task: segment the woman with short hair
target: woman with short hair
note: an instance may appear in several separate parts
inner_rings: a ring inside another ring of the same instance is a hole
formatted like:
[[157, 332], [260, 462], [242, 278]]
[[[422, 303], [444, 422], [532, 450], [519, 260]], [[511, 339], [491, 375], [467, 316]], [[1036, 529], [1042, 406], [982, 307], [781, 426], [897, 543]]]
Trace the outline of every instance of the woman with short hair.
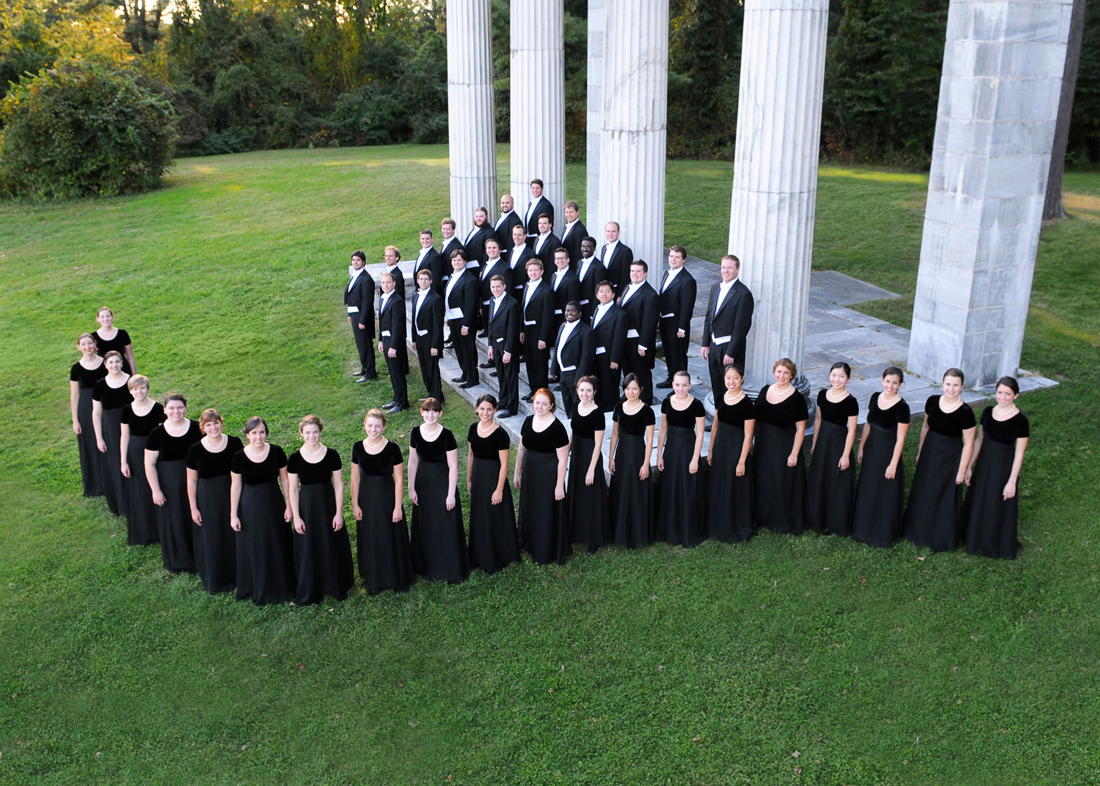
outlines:
[[148, 438], [154, 429], [165, 421], [166, 417], [163, 406], [149, 396], [150, 382], [144, 375], [133, 375], [127, 384], [133, 398], [132, 402], [124, 407], [121, 417], [121, 439], [122, 473], [128, 480], [128, 508], [127, 519], [128, 545], [147, 545], [159, 542], [158, 515], [145, 470], [145, 450]]

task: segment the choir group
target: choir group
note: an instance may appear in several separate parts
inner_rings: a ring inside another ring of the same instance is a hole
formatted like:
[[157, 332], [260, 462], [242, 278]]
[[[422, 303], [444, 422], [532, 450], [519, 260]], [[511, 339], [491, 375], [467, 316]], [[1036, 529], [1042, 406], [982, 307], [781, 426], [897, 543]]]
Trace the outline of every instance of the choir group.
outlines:
[[[963, 371], [948, 369], [941, 394], [927, 399], [912, 488], [905, 505], [904, 443], [911, 411], [900, 393], [904, 372], [891, 366], [882, 375], [882, 392], [871, 396], [862, 433], [857, 435], [859, 404], [846, 388], [851, 371], [843, 362], [831, 367], [828, 387], [819, 392], [809, 451], [804, 444], [809, 416], [806, 399], [795, 389], [796, 366], [786, 357], [774, 363], [774, 380], [752, 401], [741, 388], [744, 371], [734, 363], [725, 368], [707, 456], [702, 458], [705, 412], [684, 369], [673, 373], [671, 393], [662, 401], [660, 428], [638, 375], [629, 372], [614, 395], [609, 440], [610, 483], [606, 483], [602, 449], [607, 429], [599, 378], [588, 373], [575, 381], [570, 431], [555, 414], [555, 398], [547, 387], [535, 389], [513, 468], [509, 474], [510, 441], [497, 420], [498, 399], [482, 394], [467, 436], [467, 516], [462, 510], [457, 438], [439, 422], [443, 402], [431, 395], [419, 406], [423, 423], [412, 430], [407, 451], [385, 436], [386, 412], [371, 408], [364, 420], [365, 436], [351, 449], [351, 496], [359, 574], [368, 593], [408, 590], [418, 576], [451, 583], [465, 581], [472, 568], [494, 573], [528, 553], [535, 564], [562, 563], [577, 545], [591, 554], [604, 544], [638, 548], [657, 541], [690, 548], [706, 540], [745, 542], [761, 528], [796, 535], [805, 531], [848, 536], [873, 546], [890, 547], [901, 537], [936, 551], [951, 551], [962, 541], [970, 553], [1011, 560], [1017, 554], [1017, 483], [1029, 433], [1028, 420], [1014, 405], [1020, 388], [1009, 376], [996, 385], [996, 403], [982, 411], [979, 434], [973, 413], [961, 398]], [[176, 393], [153, 401], [148, 378], [137, 373], [130, 337], [106, 307], [98, 313], [100, 328], [77, 339], [82, 358], [71, 367], [71, 408], [86, 496], [104, 496], [112, 513], [126, 517], [129, 545], [159, 544], [166, 571], [198, 573], [208, 593], [235, 590], [239, 601], [311, 604], [328, 595], [343, 600], [354, 582], [351, 540], [345, 524], [343, 460], [337, 451], [323, 444], [321, 419], [309, 414], [299, 422], [300, 448], [289, 455], [269, 441], [265, 419], [253, 416], [243, 426], [245, 441], [227, 434], [217, 410], [205, 409], [197, 421], [187, 418], [187, 400]], [[411, 502], [411, 521], [405, 520], [405, 489]]]

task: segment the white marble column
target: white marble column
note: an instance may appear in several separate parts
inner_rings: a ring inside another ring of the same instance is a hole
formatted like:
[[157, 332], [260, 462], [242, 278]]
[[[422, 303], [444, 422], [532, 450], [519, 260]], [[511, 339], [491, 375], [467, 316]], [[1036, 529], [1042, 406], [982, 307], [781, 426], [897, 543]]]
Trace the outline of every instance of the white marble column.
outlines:
[[447, 7], [447, 40], [449, 150], [451, 214], [458, 224], [457, 235], [461, 238], [472, 228], [474, 209], [484, 205], [492, 216], [496, 208], [496, 171], [494, 97], [491, 46], [491, 5], [489, 0], [449, 0]]
[[599, 195], [599, 226], [590, 227], [598, 242], [603, 243], [603, 223], [617, 220], [621, 229], [621, 240], [633, 250], [635, 259], [644, 259], [649, 265], [649, 280], [658, 286], [667, 263], [664, 247], [665, 173], [666, 151], [669, 0], [605, 0], [605, 30], [613, 32], [605, 36], [605, 51]]
[[564, 5], [564, 0], [511, 0], [510, 17], [510, 115], [511, 187], [517, 212], [522, 218], [530, 200], [530, 180], [537, 178], [544, 182], [544, 195], [554, 206], [556, 234], [564, 227], [563, 206], [565, 197]]
[[586, 158], [587, 180], [585, 214], [585, 221], [590, 233], [600, 244], [603, 240], [601, 213], [599, 200], [600, 152], [602, 128], [605, 30], [605, 19], [604, 0], [588, 0], [587, 39], [587, 104], [586, 127]]
[[946, 368], [957, 366], [965, 371], [968, 385], [981, 386], [1018, 371], [1063, 74], [1072, 0], [951, 0], [933, 154], [907, 366], [915, 372], [938, 380]]
[[729, 243], [729, 251], [742, 261], [741, 278], [756, 298], [753, 325], [748, 337], [746, 365], [746, 387], [757, 388], [772, 381], [772, 364], [781, 357], [791, 357], [801, 370], [807, 319], [818, 165], [827, 24], [828, 0], [746, 0]]

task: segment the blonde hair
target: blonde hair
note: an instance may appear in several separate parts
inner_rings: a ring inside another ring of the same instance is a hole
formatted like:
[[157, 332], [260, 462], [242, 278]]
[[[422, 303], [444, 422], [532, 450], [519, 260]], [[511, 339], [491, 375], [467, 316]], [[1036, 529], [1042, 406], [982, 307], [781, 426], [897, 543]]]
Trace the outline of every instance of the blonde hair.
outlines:
[[145, 375], [135, 374], [130, 377], [127, 383], [127, 388], [131, 391], [140, 386], [150, 388], [150, 381]]
[[323, 424], [320, 418], [313, 414], [308, 414], [302, 418], [299, 423], [299, 434], [302, 435], [304, 428], [308, 425], [316, 425], [319, 431], [323, 431]]

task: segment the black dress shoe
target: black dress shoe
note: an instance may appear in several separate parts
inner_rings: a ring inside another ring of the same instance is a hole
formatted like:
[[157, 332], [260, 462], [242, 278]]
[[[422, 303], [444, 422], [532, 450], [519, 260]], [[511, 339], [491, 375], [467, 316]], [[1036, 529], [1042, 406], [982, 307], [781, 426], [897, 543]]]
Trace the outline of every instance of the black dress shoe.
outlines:
[[488, 369], [496, 367], [494, 361], [487, 361], [479, 364], [479, 368]]
[[496, 416], [498, 419], [509, 418], [513, 416], [512, 412], [508, 410], [501, 410], [496, 413]]
[[498, 373], [496, 371], [492, 371], [491, 373], [490, 371], [490, 376], [496, 378], [494, 377], [498, 377]]
[[466, 378], [464, 375], [450, 379], [452, 383], [461, 384], [466, 382]]
[[459, 389], [470, 389], [476, 387], [479, 383], [475, 381], [468, 381], [470, 382], [465, 382], [459, 385]]
[[553, 389], [559, 393], [563, 393], [566, 391], [565, 390], [564, 386], [560, 385]]
[[409, 408], [407, 406], [403, 407], [400, 405], [396, 405], [388, 410], [389, 414], [395, 414]]
[[663, 389], [668, 389], [672, 388], [672, 384], [671, 380], [667, 379], [660, 382], [655, 385], [656, 388]]
[[532, 403], [534, 395], [532, 394], [529, 395], [522, 398], [522, 401], [529, 403]]
[[354, 380], [356, 384], [357, 383], [364, 383], [370, 381], [371, 378], [368, 377], [364, 375]]
[[388, 409], [396, 405], [396, 401], [391, 399], [391, 401], [386, 403], [381, 406], [382, 409]]
[[487, 331], [482, 331], [477, 334], [478, 339], [479, 338], [487, 338], [488, 336]]
[[547, 378], [548, 383], [558, 383], [560, 380], [560, 378], [556, 376], [551, 376]]

